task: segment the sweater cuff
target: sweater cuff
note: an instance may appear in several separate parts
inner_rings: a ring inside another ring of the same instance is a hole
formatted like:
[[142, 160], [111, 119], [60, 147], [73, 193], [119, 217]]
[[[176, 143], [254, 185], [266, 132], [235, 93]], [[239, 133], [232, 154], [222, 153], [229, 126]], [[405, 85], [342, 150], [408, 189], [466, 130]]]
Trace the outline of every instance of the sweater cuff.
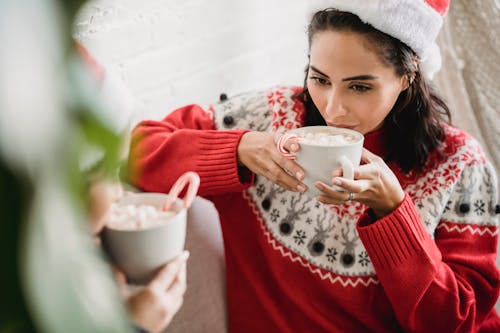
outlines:
[[241, 137], [249, 130], [232, 130], [228, 131], [218, 131], [215, 137], [213, 132], [201, 136], [199, 143], [200, 145], [197, 171], [205, 185], [205, 189], [215, 194], [224, 192], [241, 191], [247, 189], [253, 184], [254, 176], [249, 170], [245, 177], [241, 177], [237, 161], [237, 150]]
[[360, 218], [357, 224], [357, 229], [359, 236], [365, 247], [375, 268], [384, 269], [396, 266], [400, 267], [406, 261], [413, 258], [417, 255], [420, 256], [425, 252], [429, 256], [440, 260], [440, 254], [435, 245], [432, 239], [424, 227], [417, 212], [413, 202], [406, 192], [405, 197], [399, 207], [389, 214], [373, 223], [367, 212]]

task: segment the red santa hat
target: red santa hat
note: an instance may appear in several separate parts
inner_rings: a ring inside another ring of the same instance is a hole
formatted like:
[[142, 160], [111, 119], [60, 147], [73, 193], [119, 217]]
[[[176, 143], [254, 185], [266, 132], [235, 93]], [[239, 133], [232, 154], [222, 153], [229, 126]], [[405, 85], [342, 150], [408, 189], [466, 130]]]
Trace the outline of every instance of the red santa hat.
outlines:
[[311, 13], [328, 8], [333, 8], [357, 15], [362, 21], [371, 25], [381, 31], [400, 40], [413, 49], [420, 58], [422, 70], [427, 77], [431, 78], [441, 68], [441, 59], [439, 48], [435, 42], [437, 36], [443, 23], [443, 18], [449, 7], [449, 0], [309, 0]]

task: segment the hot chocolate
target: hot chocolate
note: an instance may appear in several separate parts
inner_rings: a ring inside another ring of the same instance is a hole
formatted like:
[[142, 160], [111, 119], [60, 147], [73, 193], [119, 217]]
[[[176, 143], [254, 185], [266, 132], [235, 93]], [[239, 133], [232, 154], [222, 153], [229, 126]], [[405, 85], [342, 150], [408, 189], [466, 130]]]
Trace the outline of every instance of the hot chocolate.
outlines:
[[318, 132], [308, 132], [304, 131], [297, 134], [300, 136], [299, 143], [303, 143], [311, 145], [330, 146], [342, 146], [354, 143], [360, 139], [353, 135], [346, 133], [340, 133]]
[[116, 205], [116, 204], [111, 207], [109, 221], [106, 227], [118, 230], [140, 230], [160, 226], [175, 216], [175, 212], [169, 211], [162, 211], [151, 205], [139, 204], [141, 205]]

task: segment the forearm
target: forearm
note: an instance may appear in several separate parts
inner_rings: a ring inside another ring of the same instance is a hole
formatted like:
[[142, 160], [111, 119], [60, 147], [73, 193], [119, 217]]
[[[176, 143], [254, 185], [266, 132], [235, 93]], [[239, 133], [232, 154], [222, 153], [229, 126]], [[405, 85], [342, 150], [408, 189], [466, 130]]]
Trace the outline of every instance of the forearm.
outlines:
[[400, 207], [391, 214], [371, 224], [360, 221], [357, 229], [371, 259], [378, 277], [401, 325], [409, 331], [420, 332], [438, 331], [467, 332], [481, 323], [498, 298], [499, 280], [495, 262], [497, 236], [482, 237], [479, 233], [448, 233], [435, 241], [430, 236], [421, 222], [411, 199], [407, 196]]
[[170, 187], [181, 174], [187, 171], [195, 171], [200, 175], [201, 181], [199, 193], [203, 195], [211, 195], [234, 191], [240, 191], [249, 185], [249, 183], [242, 183], [239, 178], [236, 154], [239, 141], [245, 132], [241, 130], [221, 131], [215, 130], [212, 121], [199, 107], [191, 106], [176, 111], [161, 121], [145, 121], [135, 128], [132, 137], [131, 149], [129, 157], [130, 177], [133, 183], [142, 189], [149, 191], [167, 192]]

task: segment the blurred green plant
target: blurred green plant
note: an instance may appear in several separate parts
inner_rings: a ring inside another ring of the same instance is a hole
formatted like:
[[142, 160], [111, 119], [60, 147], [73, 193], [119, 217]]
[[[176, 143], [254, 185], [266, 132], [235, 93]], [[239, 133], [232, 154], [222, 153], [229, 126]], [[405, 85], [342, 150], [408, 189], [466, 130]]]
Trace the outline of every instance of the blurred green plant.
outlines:
[[2, 266], [2, 274], [0, 274], [0, 333], [27, 332], [34, 332], [34, 327], [29, 315], [23, 295], [21, 291], [21, 284], [19, 262], [19, 248], [20, 230], [26, 218], [26, 213], [29, 208], [31, 200], [32, 186], [30, 182], [23, 176], [15, 173], [16, 172], [6, 165], [5, 161], [0, 156], [0, 213], [2, 217], [2, 221], [0, 224], [0, 262]]
[[[65, 90], [60, 95], [64, 128], [56, 128], [60, 141], [48, 151], [43, 161], [34, 159], [25, 165], [13, 162], [11, 157], [0, 150], [0, 246], [0, 261], [2, 272], [0, 276], [0, 333], [48, 332], [52, 333], [83, 332], [126, 332], [131, 331], [110, 270], [101, 253], [92, 240], [87, 223], [87, 189], [89, 180], [99, 177], [103, 179], [115, 177], [121, 165], [120, 156], [124, 137], [102, 119], [102, 106], [97, 96], [95, 84], [69, 33], [63, 33], [62, 44], [64, 55], [59, 74]], [[70, 23], [84, 1], [59, 1], [62, 12], [61, 30], [71, 32]], [[33, 119], [27, 116], [28, 121], [39, 121], [38, 126], [46, 126], [43, 120]], [[16, 138], [11, 138], [11, 144], [16, 144]]]

